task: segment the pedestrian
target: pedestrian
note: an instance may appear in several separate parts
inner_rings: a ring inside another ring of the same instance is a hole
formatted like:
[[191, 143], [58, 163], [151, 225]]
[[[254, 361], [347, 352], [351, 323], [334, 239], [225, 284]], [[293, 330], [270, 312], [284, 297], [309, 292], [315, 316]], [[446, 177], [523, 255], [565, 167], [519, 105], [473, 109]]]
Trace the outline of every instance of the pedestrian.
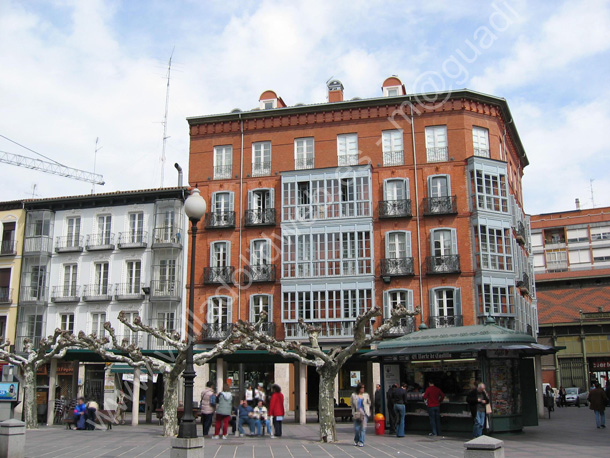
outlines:
[[382, 409], [382, 396], [381, 385], [377, 383], [376, 388], [374, 395], [374, 404], [375, 414], [381, 413]]
[[85, 428], [87, 430], [95, 430], [95, 423], [97, 419], [97, 413], [99, 409], [99, 406], [97, 402], [92, 400], [87, 403], [86, 408], [86, 412], [85, 417], [86, 421]]
[[262, 399], [259, 399], [258, 402], [257, 407], [254, 408], [254, 414], [255, 424], [257, 431], [257, 436], [264, 436], [264, 434], [262, 426], [264, 425], [268, 433], [272, 432], [271, 431], [271, 426], [269, 421], [268, 412], [267, 408], [266, 408]]
[[406, 392], [407, 384], [403, 382], [400, 388], [396, 388], [393, 392], [393, 400], [394, 410], [396, 417], [396, 437], [405, 437], [405, 408], [406, 410], [407, 393]]
[[356, 446], [363, 447], [365, 442], [366, 429], [368, 418], [371, 414], [371, 402], [369, 394], [365, 392], [365, 385], [359, 382], [355, 391], [351, 396], [351, 401], [352, 415], [354, 422], [354, 445]]
[[120, 424], [125, 425], [125, 412], [127, 408], [125, 401], [125, 394], [123, 390], [119, 390], [117, 397], [117, 405], [115, 413], [115, 424]]
[[566, 396], [567, 398], [567, 393], [564, 387], [562, 386], [560, 386], [559, 391], [559, 400], [560, 398], [559, 406], [562, 407], [566, 407], [567, 405], [567, 401]]
[[200, 404], [201, 408], [202, 425], [203, 431], [203, 436], [208, 436], [210, 428], [212, 424], [214, 414], [216, 405], [216, 397], [214, 393], [214, 386], [213, 382], [209, 381], [206, 384], [206, 388], [202, 391], [201, 396], [201, 400]]
[[216, 395], [216, 401], [217, 406], [216, 411], [216, 416], [215, 433], [212, 439], [218, 439], [222, 426], [222, 439], [227, 439], [229, 421], [231, 417], [233, 397], [228, 384], [224, 383], [222, 392]]
[[606, 385], [605, 392], [608, 399], [609, 400], [607, 404], [610, 406], [610, 381], [606, 381]]
[[250, 432], [250, 436], [255, 436], [255, 430], [254, 409], [249, 405], [247, 400], [243, 399], [240, 404], [238, 408], [237, 413], [238, 423], [237, 421], [239, 436], [242, 437], [246, 434], [243, 428], [244, 423], [248, 425]]
[[394, 411], [393, 394], [394, 390], [398, 388], [396, 384], [392, 384], [392, 385], [388, 390], [386, 394], [387, 407], [387, 411], [389, 423], [389, 434], [392, 435], [396, 434], [396, 415]]
[[281, 388], [278, 384], [274, 384], [271, 389], [272, 393], [270, 399], [269, 416], [273, 418], [273, 425], [274, 431], [270, 438], [278, 438], [282, 436], [282, 426], [283, 418], [285, 414], [284, 407], [284, 396], [281, 392]]
[[428, 435], [435, 436], [441, 436], [442, 434], [441, 428], [440, 405], [445, 397], [445, 395], [441, 389], [435, 386], [435, 382], [431, 380], [428, 387], [424, 393], [423, 398], [427, 406], [430, 422], [432, 432]]
[[547, 385], [545, 389], [545, 395], [544, 404], [551, 412], [554, 411], [554, 400], [553, 391], [550, 385]]
[[245, 391], [245, 399], [247, 402], [249, 406], [254, 407], [254, 392], [253, 388], [251, 384], [248, 384], [248, 385]]
[[588, 399], [590, 404], [589, 408], [594, 411], [595, 415], [596, 423], [597, 428], [605, 428], [605, 408], [608, 401], [608, 398], [606, 394], [599, 383], [600, 382], [595, 382], [595, 388], [589, 392]]
[[474, 419], [473, 434], [474, 438], [481, 436], [485, 426], [487, 405], [489, 405], [490, 400], [483, 383], [479, 383], [475, 389], [474, 389], [468, 394], [467, 399], [471, 409], [471, 413]]

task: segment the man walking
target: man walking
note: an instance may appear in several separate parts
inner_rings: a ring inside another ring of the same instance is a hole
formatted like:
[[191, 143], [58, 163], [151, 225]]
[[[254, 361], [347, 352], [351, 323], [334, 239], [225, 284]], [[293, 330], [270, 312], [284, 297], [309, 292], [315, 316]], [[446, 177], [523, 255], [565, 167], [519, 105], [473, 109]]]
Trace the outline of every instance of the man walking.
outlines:
[[382, 398], [381, 385], [377, 383], [376, 388], [374, 395], [374, 404], [375, 414], [381, 413], [382, 409]]
[[406, 383], [403, 383], [400, 388], [396, 388], [393, 392], [393, 398], [394, 410], [396, 417], [396, 437], [405, 437], [405, 408], [407, 395], [406, 394]]
[[608, 399], [607, 395], [601, 387], [599, 382], [595, 382], [595, 388], [589, 393], [588, 398], [590, 404], [589, 408], [594, 411], [595, 415], [596, 423], [597, 428], [605, 428], [605, 409]]
[[387, 406], [387, 410], [389, 422], [389, 434], [392, 435], [396, 434], [396, 416], [394, 410], [393, 396], [394, 390], [398, 389], [397, 388], [397, 384], [393, 384], [389, 389], [386, 396]]
[[428, 409], [431, 428], [432, 432], [428, 435], [435, 436], [442, 436], [441, 428], [440, 409], [440, 404], [445, 397], [445, 395], [441, 389], [435, 386], [434, 381], [429, 381], [429, 385], [424, 393], [423, 397]]
[[472, 414], [474, 419], [473, 434], [474, 438], [481, 436], [482, 434], [485, 423], [486, 411], [486, 405], [489, 404], [490, 400], [485, 390], [485, 384], [479, 383], [477, 387], [468, 394], [467, 401], [470, 405]]

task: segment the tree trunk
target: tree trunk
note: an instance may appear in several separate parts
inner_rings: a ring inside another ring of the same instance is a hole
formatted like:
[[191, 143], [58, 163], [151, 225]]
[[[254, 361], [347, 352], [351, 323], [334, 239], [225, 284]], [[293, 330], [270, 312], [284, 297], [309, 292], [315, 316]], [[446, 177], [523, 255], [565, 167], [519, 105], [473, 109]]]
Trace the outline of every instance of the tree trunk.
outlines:
[[24, 395], [24, 409], [26, 429], [38, 429], [36, 394], [36, 370], [33, 366], [28, 364], [22, 367]]
[[319, 410], [320, 432], [320, 441], [330, 443], [337, 441], [336, 428], [336, 424], [334, 414], [334, 386], [335, 378], [338, 372], [338, 368], [318, 368], [318, 372], [320, 376], [319, 389]]
[[164, 377], [164, 395], [163, 408], [164, 412], [163, 417], [163, 435], [167, 437], [175, 437], [178, 433], [178, 420], [177, 416], [178, 400], [178, 390], [179, 376], [182, 372], [182, 368], [178, 369], [178, 371], [175, 366], [169, 372], [165, 372]]

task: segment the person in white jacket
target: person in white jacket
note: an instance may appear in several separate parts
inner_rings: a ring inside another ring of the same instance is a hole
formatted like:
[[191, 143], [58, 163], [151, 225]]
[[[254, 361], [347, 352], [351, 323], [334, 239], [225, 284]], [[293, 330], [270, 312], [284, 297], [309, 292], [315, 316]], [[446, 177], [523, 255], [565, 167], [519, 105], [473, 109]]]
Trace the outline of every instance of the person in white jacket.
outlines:
[[256, 435], [259, 436], [264, 435], [262, 432], [262, 426], [264, 422], [267, 432], [271, 432], [270, 426], [270, 422], [267, 409], [264, 405], [263, 400], [259, 400], [257, 405], [254, 409], [254, 415], [256, 431], [257, 431]]

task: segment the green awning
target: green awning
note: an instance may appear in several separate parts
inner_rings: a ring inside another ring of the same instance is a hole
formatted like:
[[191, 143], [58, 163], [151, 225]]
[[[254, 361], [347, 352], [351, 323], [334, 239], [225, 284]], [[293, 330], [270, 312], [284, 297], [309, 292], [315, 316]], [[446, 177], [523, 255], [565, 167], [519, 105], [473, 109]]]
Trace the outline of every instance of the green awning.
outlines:
[[[110, 370], [112, 373], [119, 374], [133, 374], [135, 369], [131, 366], [127, 364], [119, 363], [113, 363], [111, 366]], [[146, 374], [148, 373], [146, 369], [147, 368], [141, 368], [141, 374]], [[157, 374], [161, 373], [160, 371], [156, 370], [152, 371]]]

